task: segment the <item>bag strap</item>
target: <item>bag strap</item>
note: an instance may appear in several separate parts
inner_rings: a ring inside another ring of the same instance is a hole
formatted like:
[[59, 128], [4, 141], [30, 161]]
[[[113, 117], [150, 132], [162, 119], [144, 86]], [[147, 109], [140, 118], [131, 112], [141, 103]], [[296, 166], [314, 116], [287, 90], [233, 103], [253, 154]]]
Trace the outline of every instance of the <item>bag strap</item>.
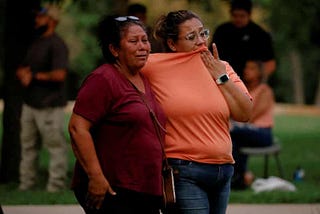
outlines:
[[164, 162], [164, 168], [168, 170], [169, 166], [167, 158], [164, 147], [164, 142], [162, 137], [161, 136], [161, 130], [166, 133], [166, 130], [161, 124], [157, 118], [156, 114], [154, 112], [150, 106], [140, 90], [129, 80], [128, 80], [135, 89], [139, 95], [145, 105], [149, 111], [149, 114], [150, 116], [156, 131], [157, 136], [162, 150]]

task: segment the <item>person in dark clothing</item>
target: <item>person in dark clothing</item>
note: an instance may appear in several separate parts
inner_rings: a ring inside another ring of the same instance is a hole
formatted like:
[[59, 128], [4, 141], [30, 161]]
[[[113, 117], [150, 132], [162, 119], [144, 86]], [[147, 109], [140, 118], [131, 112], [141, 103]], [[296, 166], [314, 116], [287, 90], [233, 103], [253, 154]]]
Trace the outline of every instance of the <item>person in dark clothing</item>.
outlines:
[[219, 55], [221, 59], [230, 63], [230, 64], [241, 78], [243, 77], [243, 71], [246, 61], [250, 59], [253, 60], [258, 60], [263, 62], [264, 77], [265, 81], [272, 72], [276, 69], [276, 65], [271, 35], [263, 29], [261, 27], [251, 20], [252, 3], [251, 0], [232, 0], [230, 12], [231, 20], [218, 26], [213, 35], [211, 43], [215, 43], [219, 49]]
[[67, 172], [67, 144], [64, 133], [64, 107], [66, 104], [65, 85], [64, 85], [67, 73], [68, 61], [68, 49], [65, 43], [55, 32], [56, 27], [59, 19], [59, 7], [47, 4], [36, 14], [35, 24], [37, 36], [29, 48], [22, 64], [17, 71], [17, 76], [24, 88], [24, 102], [22, 107], [21, 124], [21, 151], [20, 174], [20, 182], [19, 189], [23, 191], [30, 189], [35, 185], [37, 178], [37, 163], [40, 146], [40, 142], [48, 151], [50, 156], [49, 171], [49, 177], [47, 185], [47, 191], [52, 192], [56, 192], [65, 188], [65, 183]]
[[153, 35], [153, 31], [152, 27], [147, 24], [147, 8], [145, 5], [138, 3], [133, 3], [135, 4], [130, 4], [127, 9], [127, 15], [134, 16], [138, 17], [146, 26], [147, 30], [148, 38], [150, 42], [151, 46], [151, 53], [155, 53], [164, 52], [164, 49], [161, 43], [155, 39]]

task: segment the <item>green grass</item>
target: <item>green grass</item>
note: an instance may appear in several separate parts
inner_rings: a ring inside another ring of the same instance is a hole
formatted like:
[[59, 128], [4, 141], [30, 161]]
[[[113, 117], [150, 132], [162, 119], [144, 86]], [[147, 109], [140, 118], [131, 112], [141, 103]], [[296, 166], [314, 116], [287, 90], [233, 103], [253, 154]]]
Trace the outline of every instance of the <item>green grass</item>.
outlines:
[[[319, 166], [320, 162], [320, 158], [319, 154], [320, 148], [320, 116], [290, 116], [278, 115], [275, 119], [275, 127], [274, 134], [281, 140], [282, 150], [280, 154], [280, 159], [284, 169], [285, 179], [295, 184], [298, 190], [294, 192], [283, 192], [279, 191], [267, 192], [256, 194], [250, 189], [243, 191], [231, 191], [230, 203], [320, 203], [320, 170]], [[256, 177], [262, 177], [263, 173], [263, 157], [250, 157], [249, 162], [249, 167]], [[305, 171], [304, 181], [297, 183], [293, 181], [293, 173], [297, 166], [301, 166]], [[269, 158], [269, 164], [270, 175], [279, 176], [274, 158]]]
[[[292, 174], [297, 166], [301, 166], [305, 171], [305, 177], [303, 181], [295, 184], [297, 188], [297, 192], [283, 192], [279, 191], [267, 192], [256, 194], [250, 189], [243, 191], [231, 191], [230, 203], [320, 203], [320, 158], [319, 154], [320, 148], [320, 116], [300, 116], [276, 115], [275, 135], [281, 140], [282, 150], [280, 157], [284, 169], [285, 179], [292, 182]], [[23, 192], [17, 191], [18, 183], [0, 184], [0, 202], [5, 205], [26, 204], [75, 204], [76, 201], [71, 190], [66, 190], [60, 193], [48, 193], [44, 191], [46, 183], [47, 175], [48, 153], [43, 149], [40, 158], [39, 182], [35, 190]], [[249, 161], [249, 167], [256, 177], [261, 177], [263, 174], [263, 157], [251, 157]], [[278, 174], [274, 159], [270, 157], [269, 164], [269, 174], [278, 176]], [[70, 146], [70, 157], [69, 162], [68, 183], [71, 179], [74, 159]], [[65, 121], [68, 121], [68, 114]]]

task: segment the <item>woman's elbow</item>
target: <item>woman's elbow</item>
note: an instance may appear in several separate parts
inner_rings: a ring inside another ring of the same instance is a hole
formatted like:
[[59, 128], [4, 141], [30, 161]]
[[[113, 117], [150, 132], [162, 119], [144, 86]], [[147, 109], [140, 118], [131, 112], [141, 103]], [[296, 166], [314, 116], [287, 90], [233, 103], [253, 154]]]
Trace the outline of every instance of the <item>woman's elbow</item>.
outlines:
[[233, 120], [240, 122], [248, 122], [250, 119], [252, 111], [253, 105], [251, 100], [248, 102], [247, 102], [245, 106], [237, 111], [235, 111], [237, 112], [231, 115]]

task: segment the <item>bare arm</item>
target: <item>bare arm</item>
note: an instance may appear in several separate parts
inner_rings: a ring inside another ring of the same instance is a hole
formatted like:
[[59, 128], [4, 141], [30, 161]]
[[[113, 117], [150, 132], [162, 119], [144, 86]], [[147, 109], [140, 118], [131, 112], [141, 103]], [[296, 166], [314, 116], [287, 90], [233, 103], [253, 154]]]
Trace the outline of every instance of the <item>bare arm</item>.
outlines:
[[20, 66], [17, 70], [16, 75], [19, 80], [24, 87], [27, 87], [30, 83], [32, 80], [32, 73], [30, 67], [31, 66]]
[[263, 69], [264, 73], [263, 75], [265, 80], [267, 80], [274, 71], [275, 71], [276, 67], [276, 62], [273, 58], [272, 60], [267, 61], [263, 63]]
[[81, 116], [74, 113], [71, 116], [69, 124], [69, 131], [71, 139], [72, 144], [72, 148], [77, 159], [87, 174], [89, 179], [87, 202], [86, 202], [88, 207], [98, 208], [102, 205], [106, 192], [113, 195], [116, 194], [112, 189], [109, 184], [103, 173], [99, 162], [91, 135], [90, 130], [92, 123]]
[[274, 98], [273, 93], [270, 88], [266, 88], [266, 90], [260, 92], [259, 95], [260, 96], [256, 96], [254, 102], [254, 108], [251, 116], [250, 121], [253, 121], [258, 117], [263, 114], [264, 114], [267, 109], [271, 108], [272, 105], [274, 105]]
[[59, 69], [53, 70], [49, 72], [38, 72], [33, 76], [30, 66], [22, 66], [17, 69], [17, 73], [16, 74], [22, 85], [26, 87], [27, 86], [31, 83], [32, 79], [35, 79], [40, 81], [44, 81], [63, 82], [66, 78], [67, 73], [66, 69]]
[[46, 81], [63, 82], [66, 78], [67, 73], [66, 69], [56, 69], [49, 72], [37, 72], [34, 77], [36, 79], [42, 81]]
[[[244, 122], [249, 120], [252, 107], [252, 102], [249, 96], [242, 91], [233, 81], [228, 81], [224, 84], [218, 86], [224, 96], [226, 101], [227, 102], [231, 112], [231, 116], [235, 121]], [[215, 44], [212, 45], [213, 51], [213, 56], [209, 51], [205, 51], [201, 53], [202, 60], [209, 71], [214, 81], [222, 75], [227, 73], [225, 64], [219, 60], [218, 52]]]

